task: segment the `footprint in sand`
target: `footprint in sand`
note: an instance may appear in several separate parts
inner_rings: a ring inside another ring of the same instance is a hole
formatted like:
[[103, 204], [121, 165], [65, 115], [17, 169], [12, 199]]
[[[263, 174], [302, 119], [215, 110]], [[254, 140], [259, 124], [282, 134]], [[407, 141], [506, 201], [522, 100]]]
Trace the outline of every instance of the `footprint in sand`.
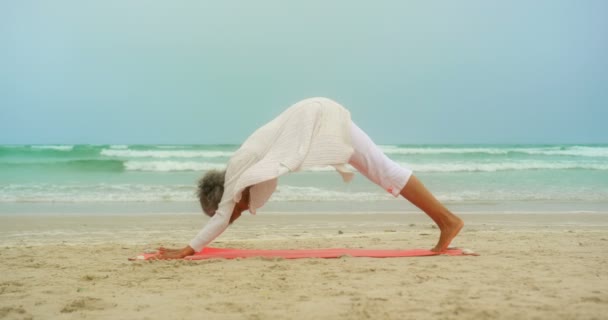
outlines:
[[219, 313], [236, 312], [241, 313], [245, 311], [245, 308], [241, 305], [231, 302], [218, 302], [220, 303], [215, 303], [212, 305], [206, 306], [205, 309], [212, 312]]
[[107, 308], [108, 306], [102, 299], [89, 297], [85, 297], [83, 298], [77, 299], [67, 304], [61, 311], [63, 313], [70, 313], [78, 311], [86, 311], [103, 310]]
[[29, 315], [21, 306], [17, 307], [6, 307], [0, 308], [0, 319], [33, 319], [33, 316]]
[[0, 295], [7, 293], [18, 293], [24, 291], [23, 287], [23, 283], [22, 283], [15, 281], [7, 281], [0, 283]]

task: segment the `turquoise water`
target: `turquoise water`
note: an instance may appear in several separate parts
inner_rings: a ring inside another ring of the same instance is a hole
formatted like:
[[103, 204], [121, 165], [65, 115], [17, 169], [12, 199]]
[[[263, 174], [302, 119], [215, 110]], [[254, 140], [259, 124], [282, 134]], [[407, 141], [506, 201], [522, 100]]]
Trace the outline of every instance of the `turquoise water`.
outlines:
[[[196, 211], [195, 182], [209, 169], [221, 169], [238, 146], [228, 145], [0, 145], [0, 213], [6, 213], [20, 206], [56, 204], [72, 204], [85, 211], [93, 204], [110, 204], [148, 207], [152, 204], [161, 204], [170, 211], [172, 207]], [[441, 201], [454, 206], [481, 206], [484, 211], [528, 211], [538, 208], [539, 203], [550, 205], [551, 211], [561, 206], [570, 211], [608, 211], [608, 145], [392, 145], [381, 147], [387, 155], [403, 165], [411, 168]], [[314, 170], [295, 173], [282, 177], [277, 191], [272, 198], [268, 208], [310, 207], [325, 210], [387, 209], [394, 210], [400, 202], [359, 175], [352, 184], [344, 184], [332, 168], [315, 168]]]

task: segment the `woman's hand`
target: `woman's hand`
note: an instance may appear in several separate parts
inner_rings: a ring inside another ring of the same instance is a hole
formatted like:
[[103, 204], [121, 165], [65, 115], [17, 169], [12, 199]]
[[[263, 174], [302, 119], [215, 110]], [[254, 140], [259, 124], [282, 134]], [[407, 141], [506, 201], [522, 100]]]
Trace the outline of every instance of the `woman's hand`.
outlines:
[[158, 253], [155, 258], [155, 259], [162, 260], [177, 259], [181, 259], [187, 256], [193, 255], [196, 252], [189, 246], [184, 247], [186, 248], [180, 249], [171, 249], [162, 247], [158, 248]]

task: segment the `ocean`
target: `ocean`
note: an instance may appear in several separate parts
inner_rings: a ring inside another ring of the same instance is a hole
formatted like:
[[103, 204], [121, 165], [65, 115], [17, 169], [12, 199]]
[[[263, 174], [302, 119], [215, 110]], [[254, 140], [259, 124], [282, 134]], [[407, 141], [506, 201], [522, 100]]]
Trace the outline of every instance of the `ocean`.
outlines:
[[[15, 214], [41, 212], [72, 212], [78, 213], [101, 212], [115, 213], [180, 212], [200, 212], [195, 193], [197, 180], [209, 169], [222, 169], [238, 146], [234, 145], [2, 145], [0, 149], [0, 214]], [[443, 203], [457, 211], [488, 212], [608, 212], [608, 145], [382, 145], [382, 149], [390, 158], [411, 169]], [[262, 212], [267, 211], [309, 212], [332, 211], [361, 212], [416, 211], [404, 200], [395, 198], [357, 173], [353, 182], [346, 185], [331, 167], [288, 174], [280, 179], [278, 189]]]

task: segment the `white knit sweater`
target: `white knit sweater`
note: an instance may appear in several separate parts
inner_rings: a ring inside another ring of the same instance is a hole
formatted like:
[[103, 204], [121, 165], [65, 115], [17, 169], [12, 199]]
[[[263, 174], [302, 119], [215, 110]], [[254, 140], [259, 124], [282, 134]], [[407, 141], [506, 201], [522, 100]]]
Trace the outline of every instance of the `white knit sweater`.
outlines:
[[191, 241], [190, 246], [197, 252], [201, 250], [223, 232], [227, 227], [236, 203], [240, 201], [243, 190], [251, 185], [249, 211], [254, 214], [256, 210], [265, 204], [276, 189], [278, 177], [288, 172], [293, 172], [312, 167], [332, 165], [342, 174], [344, 181], [351, 181], [353, 174], [344, 167], [353, 153], [350, 138], [350, 129], [351, 121], [349, 111], [334, 101], [326, 98], [310, 98], [294, 104], [273, 120], [257, 130], [248, 138], [229, 160], [225, 178], [223, 197], [215, 214]]

